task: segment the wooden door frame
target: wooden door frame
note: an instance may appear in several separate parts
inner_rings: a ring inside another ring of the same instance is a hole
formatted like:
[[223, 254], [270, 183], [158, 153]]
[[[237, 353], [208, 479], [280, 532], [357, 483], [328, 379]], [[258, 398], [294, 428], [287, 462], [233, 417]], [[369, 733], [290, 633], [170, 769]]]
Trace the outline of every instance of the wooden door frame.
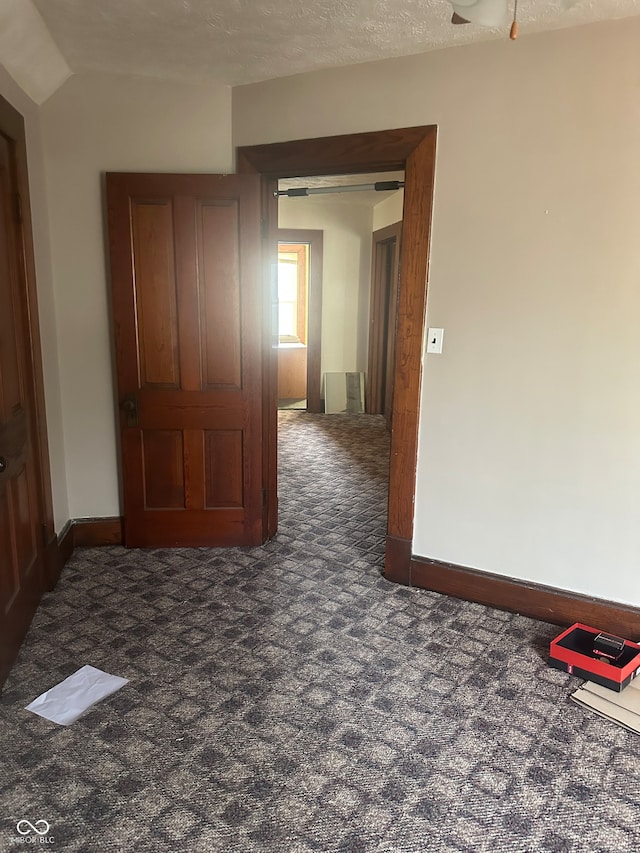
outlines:
[[321, 397], [321, 358], [322, 298], [323, 254], [323, 231], [311, 229], [286, 229], [278, 228], [278, 242], [305, 243], [309, 245], [309, 264], [307, 320], [307, 354], [306, 389], [307, 411], [313, 413], [322, 412]]
[[[369, 338], [366, 392], [366, 411], [375, 414], [384, 414], [390, 429], [391, 419], [392, 385], [387, 382], [393, 363], [393, 350], [395, 343], [396, 313], [402, 226], [401, 220], [373, 232], [370, 301]], [[380, 261], [383, 251], [387, 253], [389, 244], [393, 244], [393, 266], [390, 272], [391, 278], [391, 288], [387, 289], [387, 278], [380, 275]], [[383, 404], [383, 385], [385, 390]]]
[[[403, 237], [400, 272], [394, 382], [393, 421], [390, 462], [388, 520], [385, 555], [385, 574], [396, 581], [406, 577], [410, 565], [412, 549], [422, 358], [428, 276], [437, 126], [421, 126], [243, 147], [237, 148], [237, 171], [262, 175], [264, 231], [268, 265], [273, 264], [272, 247], [277, 239], [277, 199], [273, 194], [279, 178], [324, 175], [351, 174], [405, 170]], [[270, 536], [277, 528], [277, 385], [274, 381], [273, 358], [267, 358], [265, 366], [265, 415], [264, 419], [266, 508], [265, 515]], [[266, 319], [271, 317], [270, 296], [266, 294]]]

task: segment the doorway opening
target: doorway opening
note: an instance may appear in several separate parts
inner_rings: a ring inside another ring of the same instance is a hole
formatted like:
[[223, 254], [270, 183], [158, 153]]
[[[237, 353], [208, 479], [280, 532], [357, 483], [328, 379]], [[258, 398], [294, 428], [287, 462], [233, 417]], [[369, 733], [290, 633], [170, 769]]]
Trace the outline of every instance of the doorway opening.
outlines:
[[278, 240], [278, 409], [306, 410], [307, 381], [306, 377], [307, 359], [308, 278], [309, 248], [307, 243], [289, 243]]
[[[387, 322], [395, 323], [395, 311], [381, 314], [372, 293], [374, 235], [390, 222], [402, 217], [404, 172], [304, 177], [279, 180], [278, 219], [278, 448], [279, 458], [297, 430], [304, 434], [314, 434], [320, 444], [322, 436], [339, 436], [340, 451], [335, 454], [336, 465], [343, 451], [349, 453], [355, 466], [359, 465], [358, 443], [366, 436], [376, 436], [385, 425], [383, 410], [365, 408], [365, 380], [371, 369], [371, 329], [383, 325], [383, 341], [394, 340], [396, 335], [386, 329]], [[306, 391], [307, 381], [318, 386], [320, 405], [307, 410]], [[281, 494], [286, 495], [292, 473], [290, 463], [280, 465]], [[334, 495], [320, 491], [318, 481], [308, 485], [315, 490], [321, 505], [330, 505]], [[309, 253], [321, 249], [321, 257], [314, 257], [316, 274], [309, 278]], [[385, 537], [386, 515], [377, 517], [378, 534]], [[388, 475], [376, 483], [381, 495], [387, 495]], [[295, 416], [301, 411], [320, 412], [315, 418]], [[313, 322], [316, 332], [309, 341], [307, 325]], [[294, 410], [294, 417], [283, 418], [282, 410]], [[388, 446], [378, 464], [388, 463]], [[383, 421], [367, 427], [361, 419]], [[336, 416], [341, 419], [340, 427], [327, 421]], [[330, 468], [334, 462], [329, 454], [324, 454]], [[373, 357], [379, 357], [380, 345], [373, 349]], [[287, 521], [284, 514], [279, 527]]]
[[[238, 172], [258, 174], [262, 177], [262, 211], [265, 224], [265, 323], [269, 323], [273, 309], [271, 297], [271, 269], [276, 260], [278, 218], [277, 189], [279, 179], [313, 175], [338, 175], [405, 170], [403, 241], [398, 290], [395, 354], [393, 409], [387, 533], [385, 553], [385, 575], [392, 580], [407, 582], [410, 575], [421, 380], [421, 361], [424, 331], [437, 129], [434, 125], [241, 147], [237, 149]], [[266, 535], [273, 536], [277, 529], [277, 366], [272, 354], [272, 340], [267, 336], [265, 350], [263, 439], [266, 452], [263, 458], [263, 482], [265, 486], [264, 519]]]
[[278, 339], [277, 343], [278, 381], [277, 399], [279, 409], [293, 409], [321, 412], [320, 358], [321, 344], [323, 261], [323, 231], [307, 228], [278, 228]]
[[[380, 345], [371, 351], [371, 329], [384, 325], [384, 341], [394, 341], [394, 334], [385, 332], [387, 322], [395, 323], [395, 311], [380, 314], [377, 301], [372, 298], [372, 273], [375, 262], [372, 253], [374, 233], [402, 218], [403, 196], [402, 184], [403, 172], [310, 176], [278, 180], [278, 224], [278, 408], [307, 409], [313, 411], [381, 414], [381, 409], [364, 407], [365, 378], [372, 372], [372, 358], [380, 358]], [[315, 391], [311, 405], [305, 405], [305, 382]], [[311, 267], [306, 278], [305, 249], [310, 252]], [[305, 319], [309, 326], [309, 338], [306, 334]], [[305, 283], [310, 299], [306, 300]]]

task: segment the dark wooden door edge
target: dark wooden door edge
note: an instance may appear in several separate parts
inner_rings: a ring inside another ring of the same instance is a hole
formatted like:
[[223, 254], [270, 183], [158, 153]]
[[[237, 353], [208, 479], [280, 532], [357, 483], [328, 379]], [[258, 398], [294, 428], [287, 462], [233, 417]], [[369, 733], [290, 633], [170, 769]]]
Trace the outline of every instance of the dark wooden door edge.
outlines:
[[4, 618], [3, 629], [12, 640], [11, 644], [7, 643], [0, 644], [0, 691], [14, 663], [19, 650], [29, 629], [31, 622], [40, 602], [45, 579], [41, 576], [42, 566], [37, 566], [39, 576], [31, 579], [32, 583], [26, 584], [21, 588], [8, 613]]
[[278, 522], [277, 469], [277, 445], [278, 423], [277, 394], [278, 365], [277, 354], [277, 336], [268, 318], [272, 318], [275, 305], [273, 270], [277, 268], [278, 200], [274, 194], [278, 187], [277, 180], [262, 176], [261, 211], [263, 234], [262, 248], [263, 256], [263, 289], [264, 293], [263, 310], [265, 320], [263, 339], [263, 377], [262, 388], [263, 428], [262, 432], [263, 450], [262, 478], [263, 488], [263, 531], [266, 531], [266, 538], [271, 539], [276, 535]]
[[22, 375], [22, 390], [21, 399], [29, 412], [34, 469], [36, 484], [36, 495], [30, 495], [29, 517], [35, 522], [38, 539], [33, 567], [27, 576], [22, 578], [24, 584], [3, 615], [2, 646], [0, 650], [0, 688], [7, 675], [42, 595], [49, 582], [49, 566], [55, 563], [55, 542], [52, 494], [46, 422], [46, 413], [41, 345], [38, 316], [37, 295], [25, 125], [23, 116], [7, 101], [0, 96], [0, 130], [9, 143], [15, 174], [8, 177], [10, 187], [16, 181], [11, 191], [15, 193], [13, 220], [9, 249], [16, 263], [16, 287], [22, 291], [17, 304], [23, 317], [22, 341], [18, 348]]
[[[531, 618], [564, 626], [579, 622], [635, 641], [640, 640], [640, 609], [551, 587], [519, 581], [515, 579], [416, 556], [407, 559], [396, 542], [393, 546], [396, 559], [384, 575], [390, 580], [441, 593], [457, 598], [520, 614]], [[391, 552], [387, 538], [387, 556]]]
[[44, 527], [47, 540], [54, 538], [53, 502], [50, 467], [49, 447], [47, 435], [43, 364], [40, 334], [32, 221], [27, 158], [26, 134], [23, 116], [4, 99], [0, 96], [0, 129], [15, 142], [16, 174], [20, 214], [20, 235], [22, 242], [23, 279], [28, 307], [28, 317], [26, 325], [27, 339], [26, 344], [29, 350], [32, 388], [37, 445], [34, 449], [37, 462], [39, 494], [41, 505], [38, 509]]

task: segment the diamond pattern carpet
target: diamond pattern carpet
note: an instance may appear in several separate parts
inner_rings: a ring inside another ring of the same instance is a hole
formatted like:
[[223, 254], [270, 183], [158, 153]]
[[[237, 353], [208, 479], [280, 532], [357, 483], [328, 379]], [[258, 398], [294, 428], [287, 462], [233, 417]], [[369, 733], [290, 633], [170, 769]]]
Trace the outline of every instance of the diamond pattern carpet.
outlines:
[[[623, 853], [640, 849], [640, 741], [634, 735], [578, 708], [568, 697], [579, 681], [546, 666], [546, 651], [558, 628], [503, 612], [388, 583], [382, 576], [389, 440], [381, 417], [281, 412], [280, 533], [265, 546], [247, 549], [126, 550], [118, 547], [76, 550], [54, 591], [44, 599], [0, 701], [0, 851], [19, 849], [18, 821], [50, 824], [48, 849], [58, 851], [267, 851], [368, 853], [594, 851]], [[129, 684], [65, 729], [22, 710], [29, 701], [86, 663], [130, 679]]]

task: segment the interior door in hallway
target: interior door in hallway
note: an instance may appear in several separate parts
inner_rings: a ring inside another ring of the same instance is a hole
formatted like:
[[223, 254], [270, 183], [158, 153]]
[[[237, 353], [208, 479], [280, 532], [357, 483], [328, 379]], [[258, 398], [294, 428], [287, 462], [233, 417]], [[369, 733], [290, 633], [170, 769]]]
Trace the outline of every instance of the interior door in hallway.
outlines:
[[261, 253], [260, 181], [255, 175], [176, 175], [108, 173], [107, 193], [113, 308], [117, 366], [125, 540], [126, 546], [216, 546], [257, 544], [264, 541], [262, 468], [263, 344], [263, 315]]
[[45, 586], [44, 555], [44, 513], [39, 488], [34, 382], [29, 339], [29, 308], [27, 300], [23, 246], [21, 241], [16, 172], [13, 142], [0, 131], [0, 686], [6, 676], [22, 642]]
[[371, 296], [367, 394], [366, 392], [367, 412], [371, 414], [384, 414], [389, 430], [391, 426], [393, 405], [399, 269], [402, 222], [397, 222], [373, 233]]

